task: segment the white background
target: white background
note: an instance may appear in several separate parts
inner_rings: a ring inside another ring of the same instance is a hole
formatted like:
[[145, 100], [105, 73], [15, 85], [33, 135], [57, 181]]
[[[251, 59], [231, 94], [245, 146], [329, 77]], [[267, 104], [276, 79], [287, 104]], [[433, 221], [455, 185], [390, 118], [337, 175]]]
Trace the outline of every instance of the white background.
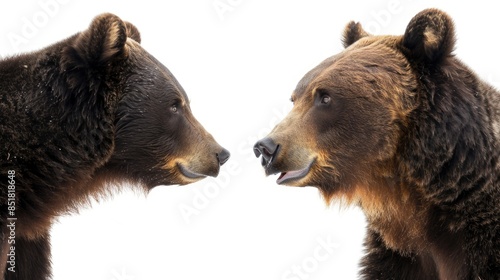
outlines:
[[258, 160], [253, 157], [252, 145], [269, 131], [291, 108], [289, 97], [299, 79], [309, 70], [325, 58], [342, 50], [340, 36], [348, 20], [360, 21], [368, 31], [378, 34], [402, 34], [412, 16], [426, 7], [436, 7], [446, 10], [455, 20], [458, 40], [456, 54], [482, 77], [496, 86], [500, 87], [500, 72], [498, 68], [498, 9], [487, 1], [421, 1], [399, 0], [365, 1], [283, 1], [246, 0], [148, 1], [108, 1], [40, 0], [3, 2], [0, 12], [0, 55], [4, 56], [41, 48], [87, 28], [93, 17], [103, 12], [111, 12], [136, 25], [142, 34], [142, 46], [170, 69], [188, 93], [195, 116], [216, 139], [233, 153], [229, 163], [222, 168], [220, 178], [206, 180], [187, 186], [160, 186], [147, 195], [126, 191], [74, 215], [61, 217], [52, 232], [54, 280], [78, 279], [129, 280], [152, 279], [356, 279], [365, 228], [364, 216], [358, 208], [342, 209], [336, 204], [326, 207], [315, 188], [295, 188], [276, 186], [274, 176], [266, 178]]

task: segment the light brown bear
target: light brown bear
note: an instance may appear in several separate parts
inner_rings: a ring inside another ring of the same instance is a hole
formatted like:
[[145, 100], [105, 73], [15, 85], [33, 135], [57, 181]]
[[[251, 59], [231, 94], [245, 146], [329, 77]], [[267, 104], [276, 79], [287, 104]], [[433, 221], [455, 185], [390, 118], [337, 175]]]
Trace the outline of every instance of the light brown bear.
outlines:
[[397, 279], [444, 280], [468, 279], [473, 280], [500, 279], [500, 93], [487, 84], [452, 54], [455, 43], [454, 26], [448, 14], [435, 9], [427, 9], [412, 18], [403, 36], [373, 36], [364, 31], [359, 23], [350, 22], [344, 32], [344, 51], [325, 60], [306, 74], [298, 84], [292, 96], [294, 107], [287, 117], [265, 138], [259, 141], [254, 148], [256, 155], [261, 157], [267, 175], [280, 173], [277, 183], [295, 186], [317, 186], [326, 200], [339, 199], [361, 206], [367, 218], [366, 254], [361, 263], [361, 278], [376, 280]]

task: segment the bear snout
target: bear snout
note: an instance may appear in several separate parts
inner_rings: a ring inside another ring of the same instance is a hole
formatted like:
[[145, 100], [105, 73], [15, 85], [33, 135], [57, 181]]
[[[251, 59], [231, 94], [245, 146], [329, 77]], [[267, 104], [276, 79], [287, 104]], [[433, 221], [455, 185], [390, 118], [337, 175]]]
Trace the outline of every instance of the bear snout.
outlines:
[[269, 167], [272, 162], [276, 156], [277, 153], [279, 149], [279, 145], [275, 143], [273, 139], [267, 137], [257, 142], [254, 146], [254, 152], [256, 157], [258, 157], [262, 155], [262, 166]]
[[211, 153], [207, 158], [208, 154], [204, 157], [198, 157], [179, 159], [176, 164], [177, 168], [184, 177], [190, 181], [194, 180], [195, 181], [202, 179], [206, 177], [217, 177], [220, 170], [220, 166], [227, 162], [230, 156], [230, 152], [226, 149], [221, 147], [219, 151], [215, 153]]
[[221, 166], [227, 162], [230, 157], [230, 152], [224, 148], [222, 148], [222, 150], [220, 152], [216, 153], [216, 156], [219, 163], [219, 166]]

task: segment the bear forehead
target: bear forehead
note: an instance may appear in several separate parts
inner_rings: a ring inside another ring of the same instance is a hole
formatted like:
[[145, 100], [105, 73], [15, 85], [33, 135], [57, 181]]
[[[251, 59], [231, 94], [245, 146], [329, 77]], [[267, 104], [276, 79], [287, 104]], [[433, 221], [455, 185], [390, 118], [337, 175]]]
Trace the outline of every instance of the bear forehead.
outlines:
[[131, 84], [140, 84], [153, 86], [161, 92], [168, 93], [168, 94], [162, 96], [170, 100], [180, 99], [183, 104], [189, 104], [189, 99], [184, 89], [183, 88], [171, 72], [157, 59], [141, 47], [141, 45], [132, 40], [127, 41], [127, 43], [130, 47], [130, 62], [134, 69], [133, 71], [133, 78], [128, 80]]
[[293, 94], [293, 99], [301, 98], [305, 93], [312, 93], [319, 88], [337, 88], [341, 89], [345, 87], [351, 88], [356, 85], [356, 82], [369, 82], [382, 79], [389, 75], [403, 76], [408, 74], [409, 66], [407, 60], [398, 48], [398, 45], [401, 40], [401, 36], [372, 36], [363, 38], [343, 51], [326, 59], [317, 66], [308, 72], [299, 82]]

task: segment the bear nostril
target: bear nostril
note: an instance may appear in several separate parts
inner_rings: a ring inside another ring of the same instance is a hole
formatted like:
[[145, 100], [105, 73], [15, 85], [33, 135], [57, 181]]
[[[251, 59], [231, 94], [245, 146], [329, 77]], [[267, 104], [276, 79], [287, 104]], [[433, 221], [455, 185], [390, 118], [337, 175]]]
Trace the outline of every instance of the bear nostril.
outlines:
[[261, 152], [257, 145], [258, 144], [255, 144], [253, 149], [254, 151], [255, 156], [258, 158], [261, 154]]
[[217, 153], [216, 152], [216, 156], [218, 160], [220, 166], [227, 162], [230, 156], [230, 152], [227, 150], [223, 148], [221, 152]]

